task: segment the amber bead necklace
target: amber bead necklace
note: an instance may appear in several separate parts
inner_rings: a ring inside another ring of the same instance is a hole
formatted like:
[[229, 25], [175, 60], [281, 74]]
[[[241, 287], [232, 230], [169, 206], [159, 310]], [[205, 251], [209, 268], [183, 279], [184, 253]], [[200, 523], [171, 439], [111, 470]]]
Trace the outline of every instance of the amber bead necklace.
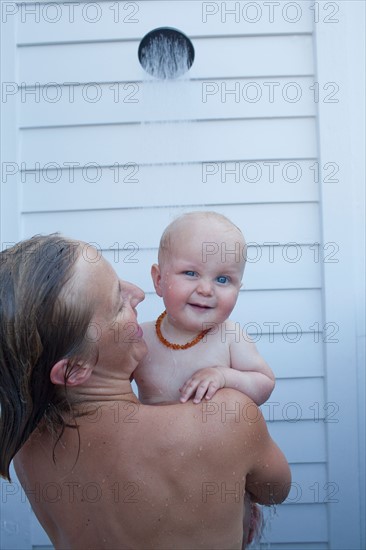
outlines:
[[179, 344], [175, 344], [170, 342], [163, 337], [161, 330], [161, 324], [164, 318], [167, 314], [166, 309], [157, 319], [155, 324], [156, 332], [158, 338], [162, 344], [168, 348], [176, 350], [184, 350], [194, 346], [203, 339], [206, 334], [210, 331], [210, 329], [206, 329], [202, 331], [192, 340], [183, 345]]

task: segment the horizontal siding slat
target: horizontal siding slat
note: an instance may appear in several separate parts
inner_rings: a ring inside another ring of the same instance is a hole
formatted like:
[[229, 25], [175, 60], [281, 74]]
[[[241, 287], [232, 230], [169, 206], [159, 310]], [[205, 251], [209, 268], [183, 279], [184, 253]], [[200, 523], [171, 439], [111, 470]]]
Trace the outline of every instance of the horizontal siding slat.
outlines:
[[323, 422], [316, 422], [308, 420], [303, 420], [295, 423], [283, 421], [268, 422], [267, 425], [269, 432], [286, 457], [289, 463], [318, 463], [325, 462], [327, 457], [326, 446], [326, 424]]
[[299, 377], [324, 376], [323, 357], [323, 345], [322, 340], [317, 333], [303, 333], [300, 339], [295, 343], [288, 342], [281, 333], [271, 335], [263, 333], [262, 337], [257, 341], [256, 345], [260, 352], [270, 365], [277, 379], [282, 377], [293, 378]]
[[73, 93], [68, 86], [54, 86], [39, 88], [39, 94], [30, 94], [25, 90], [18, 90], [19, 126], [24, 127], [42, 127], [62, 125], [118, 123], [149, 121], [167, 121], [242, 118], [252, 118], [316, 116], [316, 105], [314, 99], [314, 91], [309, 88], [314, 85], [314, 79], [310, 77], [283, 78], [230, 79], [226, 81], [208, 80], [201, 81], [187, 80], [178, 82], [174, 80], [138, 83], [86, 86], [76, 86]]
[[[187, 10], [187, 0], [170, 2], [156, 1], [118, 2], [98, 2], [99, 10], [85, 7], [83, 1], [72, 8], [64, 4], [63, 0], [59, 0], [59, 6], [46, 8], [42, 6], [42, 2], [38, 2], [39, 22], [36, 21], [36, 16], [26, 15], [24, 10], [19, 9], [16, 15], [19, 28], [18, 44], [50, 43], [64, 41], [66, 36], [69, 41], [138, 39], [151, 30], [165, 25], [178, 28], [190, 36], [221, 36], [236, 34], [259, 34], [312, 33], [311, 12], [305, 2], [297, 3], [298, 9], [285, 8], [287, 1], [276, 2], [275, 10], [257, 3], [257, 10], [255, 7], [245, 9], [246, 2], [236, 2], [237, 10], [230, 16], [221, 6], [221, 2], [207, 3], [191, 1]], [[21, 24], [22, 16], [28, 24]], [[29, 2], [31, 8], [35, 5]], [[230, 11], [230, 4], [226, 9]]]
[[[190, 78], [209, 78], [278, 76], [309, 75], [314, 74], [312, 37], [305, 35], [292, 35], [290, 36], [280, 36], [207, 38], [197, 38], [192, 40], [195, 50], [195, 60], [188, 74]], [[137, 54], [140, 41], [129, 41], [127, 42], [103, 42], [87, 44], [78, 44], [52, 45], [40, 47], [24, 47], [19, 49], [19, 82], [31, 85], [35, 83], [46, 84], [52, 82], [64, 83], [69, 82], [89, 83], [94, 82], [118, 82], [122, 80], [126, 82], [144, 80], [146, 74], [139, 63]]]
[[[235, 318], [243, 323], [255, 323], [259, 325], [260, 334], [265, 331], [269, 330], [264, 323], [277, 323], [276, 332], [283, 331], [288, 323], [296, 323], [300, 326], [298, 330], [289, 328], [289, 333], [293, 332], [298, 333], [296, 338], [301, 338], [300, 329], [303, 333], [309, 331], [309, 327], [320, 321], [322, 317], [321, 308], [321, 299], [320, 290], [298, 290], [276, 291], [266, 291], [240, 292], [235, 311]], [[254, 328], [248, 330], [255, 332]]]
[[[23, 171], [21, 175], [22, 212], [43, 211], [58, 209], [67, 210], [94, 209], [97, 195], [99, 208], [133, 207], [171, 205], [181, 205], [192, 204], [192, 196], [197, 204], [215, 205], [219, 204], [296, 202], [318, 200], [318, 186], [314, 160], [296, 160], [269, 161], [265, 160], [221, 163], [217, 162], [174, 165], [138, 165], [133, 163], [112, 168], [104, 166], [92, 168], [68, 168], [62, 163], [49, 170], [42, 165], [37, 173]], [[70, 195], [74, 198], [70, 205]], [[13, 179], [9, 175], [8, 182]]]
[[326, 422], [329, 420], [337, 420], [337, 411], [334, 404], [331, 411], [329, 406], [326, 411], [324, 404], [324, 383], [322, 378], [310, 378], [306, 379], [293, 379], [277, 380], [276, 385], [273, 392], [266, 403], [260, 406], [266, 421], [281, 421], [297, 423], [301, 420], [309, 420], [314, 422]]
[[295, 464], [290, 465], [292, 477], [290, 493], [285, 502], [286, 505], [297, 504], [320, 504], [329, 502], [331, 500], [336, 500], [338, 495], [336, 484], [332, 485], [327, 485], [327, 473], [325, 464]]
[[142, 164], [227, 161], [245, 156], [252, 159], [301, 158], [316, 158], [316, 137], [315, 118], [287, 119], [271, 119], [235, 120], [154, 124], [142, 124], [54, 128], [37, 130], [23, 130], [20, 135], [21, 139], [21, 158], [27, 169], [35, 168], [37, 161], [41, 168], [50, 162], [65, 166], [65, 162], [79, 162], [82, 166], [91, 162], [100, 165], [108, 165], [132, 163]]
[[327, 517], [327, 508], [326, 504], [313, 504], [290, 505], [276, 506], [275, 512], [266, 510], [265, 515], [270, 518], [267, 521], [262, 542], [268, 541], [275, 543], [290, 543], [299, 541], [306, 542], [325, 542], [328, 540]]
[[273, 288], [300, 288], [321, 287], [321, 266], [319, 260], [316, 255], [318, 252], [318, 247], [314, 248], [313, 244], [306, 246], [301, 246], [292, 240], [293, 245], [278, 246], [274, 247], [264, 246], [250, 246], [247, 251], [248, 257], [243, 284], [244, 289]]
[[[175, 207], [114, 210], [75, 211], [57, 212], [57, 204], [54, 204], [54, 212], [30, 213], [22, 215], [23, 231], [24, 237], [30, 237], [37, 233], [50, 233], [59, 231], [67, 236], [87, 242], [93, 242], [103, 249], [123, 247], [128, 243], [136, 243], [136, 255], [128, 260], [138, 260], [134, 264], [139, 270], [139, 249], [156, 248], [165, 227], [176, 217], [183, 212], [208, 209], [194, 206], [187, 208]], [[318, 205], [306, 204], [297, 204], [225, 205], [215, 206], [214, 210], [228, 216], [231, 221], [240, 227], [245, 235], [247, 242], [264, 244], [273, 243], [283, 244], [291, 242], [314, 244], [319, 238]], [[263, 219], [272, 220], [270, 234], [266, 225], [262, 223]], [[125, 257], [121, 256], [119, 261], [124, 263]], [[279, 222], [285, 220], [286, 224]]]

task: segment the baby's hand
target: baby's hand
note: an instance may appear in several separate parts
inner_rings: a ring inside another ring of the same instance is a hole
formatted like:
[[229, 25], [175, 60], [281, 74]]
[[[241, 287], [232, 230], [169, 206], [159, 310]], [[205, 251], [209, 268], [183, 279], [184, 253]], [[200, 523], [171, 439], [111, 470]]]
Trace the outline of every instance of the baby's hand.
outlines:
[[221, 367], [210, 367], [198, 370], [190, 379], [186, 381], [180, 391], [182, 395], [180, 399], [182, 403], [186, 402], [194, 393], [196, 390], [196, 394], [193, 400], [194, 403], [200, 403], [204, 395], [207, 400], [212, 398], [218, 389], [225, 387], [225, 377]]

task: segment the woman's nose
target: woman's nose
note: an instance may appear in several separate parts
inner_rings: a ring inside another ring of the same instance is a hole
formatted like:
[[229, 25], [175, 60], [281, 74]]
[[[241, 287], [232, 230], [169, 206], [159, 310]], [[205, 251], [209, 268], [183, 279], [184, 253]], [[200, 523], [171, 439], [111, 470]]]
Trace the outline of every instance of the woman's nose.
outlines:
[[124, 281], [124, 285], [126, 290], [130, 297], [132, 307], [136, 307], [139, 303], [145, 299], [145, 294], [143, 290], [137, 286], [129, 282]]

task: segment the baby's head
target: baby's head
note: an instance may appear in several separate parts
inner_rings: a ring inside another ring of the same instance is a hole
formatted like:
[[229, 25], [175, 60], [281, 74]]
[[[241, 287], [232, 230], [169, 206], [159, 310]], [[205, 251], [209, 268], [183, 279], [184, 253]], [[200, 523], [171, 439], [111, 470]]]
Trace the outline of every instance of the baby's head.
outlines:
[[[160, 243], [158, 261], [152, 268], [152, 275], [156, 291], [163, 298], [168, 314], [171, 318], [178, 319], [179, 310], [184, 310], [191, 314], [184, 316], [188, 320], [198, 319], [202, 326], [202, 321], [221, 323], [229, 316], [237, 300], [245, 265], [246, 249], [245, 241], [240, 229], [224, 216], [215, 212], [204, 212], [185, 213], [170, 224], [163, 233]], [[184, 324], [197, 327], [199, 323], [192, 321]]]
[[223, 263], [230, 261], [234, 261], [242, 271], [242, 276], [244, 271], [246, 256], [246, 244], [241, 230], [223, 215], [216, 212], [208, 211], [198, 211], [184, 214], [179, 217], [169, 224], [164, 231], [160, 241], [158, 257], [160, 267], [165, 260], [175, 254], [179, 255], [181, 248], [187, 244], [192, 244], [191, 239], [193, 239], [203, 261], [207, 261], [208, 256], [215, 256]]

